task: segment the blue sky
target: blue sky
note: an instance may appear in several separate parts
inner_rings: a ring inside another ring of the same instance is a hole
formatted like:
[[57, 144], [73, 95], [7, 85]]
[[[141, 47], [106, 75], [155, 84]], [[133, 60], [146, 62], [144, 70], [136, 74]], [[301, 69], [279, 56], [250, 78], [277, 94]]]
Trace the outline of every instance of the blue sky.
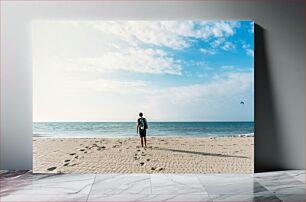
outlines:
[[[143, 111], [148, 119], [155, 121], [254, 121], [254, 21], [36, 21], [32, 23], [33, 73], [33, 109], [34, 121], [132, 121], [136, 118], [139, 111]], [[245, 104], [239, 104], [242, 100]]]

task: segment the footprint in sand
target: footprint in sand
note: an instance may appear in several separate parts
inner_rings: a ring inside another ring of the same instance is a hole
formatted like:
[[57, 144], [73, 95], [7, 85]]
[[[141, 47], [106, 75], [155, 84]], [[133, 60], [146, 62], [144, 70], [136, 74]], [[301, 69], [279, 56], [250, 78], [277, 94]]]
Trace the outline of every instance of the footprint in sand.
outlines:
[[164, 168], [160, 167], [151, 167], [151, 170], [160, 171], [164, 170]]
[[85, 151], [85, 149], [81, 149], [78, 151]]
[[139, 152], [141, 150], [136, 150]]
[[135, 160], [139, 160], [141, 158], [139, 157], [135, 156], [133, 157]]
[[69, 162], [71, 160], [68, 159], [63, 162]]
[[76, 155], [76, 153], [70, 153], [69, 155], [74, 156], [72, 155]]
[[62, 166], [68, 166], [69, 164], [70, 163], [66, 163]]
[[78, 158], [79, 156], [78, 155], [73, 158]]
[[141, 162], [140, 165], [142, 166], [146, 163], [143, 162]]
[[56, 169], [58, 167], [51, 167], [46, 170], [51, 171], [52, 171]]
[[149, 160], [151, 159], [146, 159], [147, 162], [151, 161]]

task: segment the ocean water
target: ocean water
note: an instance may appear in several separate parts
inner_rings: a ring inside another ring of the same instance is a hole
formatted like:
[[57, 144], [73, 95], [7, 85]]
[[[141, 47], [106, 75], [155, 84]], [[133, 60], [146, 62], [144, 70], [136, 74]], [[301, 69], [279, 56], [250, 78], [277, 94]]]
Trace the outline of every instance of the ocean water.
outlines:
[[[136, 122], [33, 122], [33, 137], [62, 137], [66, 138], [73, 137], [132, 137], [138, 136], [136, 133]], [[148, 122], [149, 127], [147, 131], [147, 136], [170, 136], [193, 137], [207, 137], [230, 136], [244, 136], [242, 135], [250, 136], [254, 135], [254, 122]]]

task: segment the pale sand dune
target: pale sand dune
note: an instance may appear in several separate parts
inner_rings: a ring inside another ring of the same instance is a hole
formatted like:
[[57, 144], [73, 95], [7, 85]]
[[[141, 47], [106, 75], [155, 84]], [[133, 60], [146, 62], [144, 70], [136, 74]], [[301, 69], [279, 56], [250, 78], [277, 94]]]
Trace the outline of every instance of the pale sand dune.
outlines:
[[148, 148], [145, 150], [141, 148], [139, 138], [133, 138], [33, 138], [33, 172], [48, 173], [46, 172], [59, 173], [67, 173], [71, 172], [76, 173], [252, 173], [254, 165], [254, 137], [229, 137], [207, 138], [160, 137], [148, 137]]

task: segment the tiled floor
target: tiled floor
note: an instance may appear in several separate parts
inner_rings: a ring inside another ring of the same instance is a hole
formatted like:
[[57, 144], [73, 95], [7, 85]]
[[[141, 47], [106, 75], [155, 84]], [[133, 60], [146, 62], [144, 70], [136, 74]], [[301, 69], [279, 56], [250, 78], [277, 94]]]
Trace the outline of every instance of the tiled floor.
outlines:
[[0, 192], [1, 196], [0, 201], [59, 201], [63, 202], [68, 201], [125, 201], [150, 201], [154, 202], [163, 201], [236, 201], [289, 201], [296, 202], [305, 201], [305, 171], [284, 171], [253, 174], [151, 174], [32, 174], [31, 172], [19, 171], [11, 171], [9, 172], [1, 171], [1, 177]]

